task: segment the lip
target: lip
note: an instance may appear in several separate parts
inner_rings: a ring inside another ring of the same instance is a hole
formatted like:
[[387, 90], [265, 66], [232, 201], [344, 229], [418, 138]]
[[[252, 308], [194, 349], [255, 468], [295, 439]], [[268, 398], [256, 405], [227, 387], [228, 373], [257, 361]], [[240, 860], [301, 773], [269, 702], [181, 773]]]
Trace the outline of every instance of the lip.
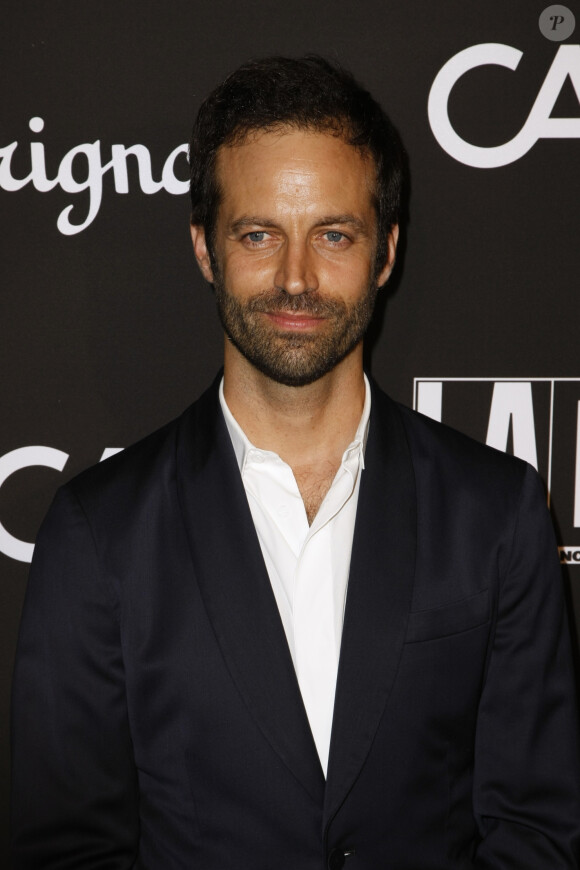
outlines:
[[324, 318], [307, 315], [294, 314], [285, 312], [275, 313], [268, 312], [266, 315], [273, 323], [282, 328], [292, 330], [305, 330], [314, 328], [323, 322]]

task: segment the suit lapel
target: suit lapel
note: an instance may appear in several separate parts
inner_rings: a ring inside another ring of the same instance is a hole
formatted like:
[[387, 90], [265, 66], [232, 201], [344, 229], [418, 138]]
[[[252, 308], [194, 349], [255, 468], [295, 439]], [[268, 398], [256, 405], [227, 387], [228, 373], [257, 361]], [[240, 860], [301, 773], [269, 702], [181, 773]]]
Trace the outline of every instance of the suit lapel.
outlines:
[[246, 705], [265, 737], [289, 769], [318, 804], [323, 804], [324, 778], [304, 708], [283, 628], [264, 562], [230, 439], [220, 410], [217, 382], [182, 417], [177, 460], [179, 497], [187, 531], [195, 574], [208, 614], [228, 669]]
[[365, 469], [362, 476], [352, 554], [335, 703], [324, 814], [326, 821], [333, 816], [357, 778], [368, 754], [391, 690], [401, 653], [413, 588], [416, 541], [416, 498], [412, 464], [400, 415], [394, 403], [373, 387], [370, 431], [365, 454]]

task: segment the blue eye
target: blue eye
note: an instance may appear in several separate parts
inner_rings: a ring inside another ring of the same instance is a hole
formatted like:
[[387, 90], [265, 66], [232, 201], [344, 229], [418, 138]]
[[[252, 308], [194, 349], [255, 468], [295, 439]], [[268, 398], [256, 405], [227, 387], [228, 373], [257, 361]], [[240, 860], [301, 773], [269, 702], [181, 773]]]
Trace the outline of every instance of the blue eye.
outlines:
[[254, 231], [256, 232], [251, 232], [247, 234], [247, 238], [254, 243], [258, 243], [264, 241], [266, 233], [263, 231]]
[[327, 231], [325, 234], [328, 240], [332, 243], [340, 243], [344, 237], [344, 234], [338, 231]]

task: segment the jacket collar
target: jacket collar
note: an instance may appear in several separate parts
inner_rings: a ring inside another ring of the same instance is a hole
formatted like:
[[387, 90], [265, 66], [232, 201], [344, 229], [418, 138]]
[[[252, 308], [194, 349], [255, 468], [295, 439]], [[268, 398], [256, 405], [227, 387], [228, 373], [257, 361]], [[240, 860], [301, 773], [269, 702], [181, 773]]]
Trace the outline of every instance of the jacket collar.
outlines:
[[326, 820], [333, 816], [352, 787], [366, 759], [390, 694], [400, 656], [413, 587], [416, 538], [416, 502], [412, 464], [400, 415], [395, 405], [373, 383], [372, 410], [354, 536], [326, 787], [297, 682], [283, 628], [258, 541], [229, 435], [218, 404], [219, 375], [211, 388], [181, 418], [177, 459], [178, 492], [190, 545], [193, 568], [214, 631], [230, 673], [264, 737], [319, 807], [324, 803]]
[[178, 492], [189, 540], [194, 572], [219, 645], [234, 682], [265, 738], [318, 805], [322, 806], [325, 781], [309, 726], [282, 624], [253, 523], [235, 456], [218, 401], [218, 380], [182, 417], [177, 456]]
[[414, 583], [416, 548], [416, 496], [413, 466], [400, 413], [396, 405], [373, 383], [371, 423], [365, 458], [366, 470], [361, 482], [355, 528], [338, 674], [325, 801], [325, 819], [330, 820], [354, 784], [368, 755], [391, 691], [402, 651]]

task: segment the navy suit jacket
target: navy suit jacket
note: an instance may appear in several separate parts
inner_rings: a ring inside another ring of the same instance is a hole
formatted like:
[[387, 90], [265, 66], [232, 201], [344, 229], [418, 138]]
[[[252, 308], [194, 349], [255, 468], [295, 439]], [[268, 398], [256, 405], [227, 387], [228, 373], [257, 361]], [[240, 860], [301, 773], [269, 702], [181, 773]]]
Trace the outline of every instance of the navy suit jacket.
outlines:
[[532, 468], [396, 404], [374, 387], [370, 426], [354, 536], [327, 779], [321, 769], [231, 444], [219, 407], [216, 384], [176, 421], [61, 488], [39, 535], [21, 626], [13, 695], [14, 790], [13, 829], [15, 868], [262, 870], [439, 870], [555, 870], [575, 868], [580, 824], [578, 737], [569, 644], [557, 553], [541, 483]]

